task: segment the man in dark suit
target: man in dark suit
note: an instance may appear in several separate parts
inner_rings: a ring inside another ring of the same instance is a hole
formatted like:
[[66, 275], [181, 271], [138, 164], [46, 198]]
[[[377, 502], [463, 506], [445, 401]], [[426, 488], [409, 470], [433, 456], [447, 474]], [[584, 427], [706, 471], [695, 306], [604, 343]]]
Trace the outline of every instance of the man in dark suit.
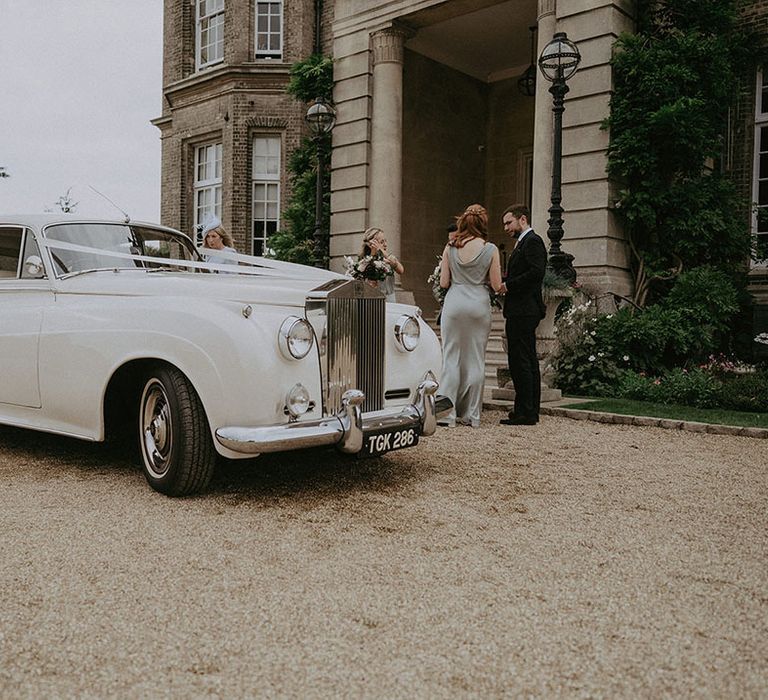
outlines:
[[530, 227], [530, 211], [526, 205], [516, 204], [506, 209], [502, 217], [505, 232], [518, 241], [510, 256], [502, 290], [505, 294], [503, 312], [505, 319], [509, 368], [515, 391], [514, 409], [500, 423], [508, 425], [533, 425], [538, 423], [541, 392], [541, 380], [536, 348], [535, 330], [547, 311], [542, 296], [542, 283], [547, 263], [547, 255], [544, 241]]

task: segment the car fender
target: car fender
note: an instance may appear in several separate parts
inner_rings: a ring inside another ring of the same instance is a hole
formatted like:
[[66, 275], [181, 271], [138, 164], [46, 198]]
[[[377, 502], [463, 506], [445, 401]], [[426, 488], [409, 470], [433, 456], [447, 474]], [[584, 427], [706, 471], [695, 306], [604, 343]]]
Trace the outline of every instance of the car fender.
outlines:
[[277, 332], [283, 320], [297, 310], [253, 304], [250, 318], [243, 316], [243, 303], [218, 301], [202, 302], [191, 308], [187, 299], [163, 298], [161, 309], [156, 298], [124, 298], [78, 297], [76, 301], [63, 298], [45, 315], [41, 335], [39, 364], [43, 389], [42, 410], [46, 420], [60, 426], [70, 425], [73, 435], [99, 440], [104, 438], [103, 402], [110, 379], [125, 363], [137, 360], [156, 360], [172, 364], [185, 374], [201, 398], [213, 433], [218, 426], [246, 421], [255, 424], [284, 419], [283, 408], [286, 391], [297, 382], [303, 382], [316, 402], [320, 399], [319, 371], [315, 352], [298, 361], [285, 360], [277, 350]]

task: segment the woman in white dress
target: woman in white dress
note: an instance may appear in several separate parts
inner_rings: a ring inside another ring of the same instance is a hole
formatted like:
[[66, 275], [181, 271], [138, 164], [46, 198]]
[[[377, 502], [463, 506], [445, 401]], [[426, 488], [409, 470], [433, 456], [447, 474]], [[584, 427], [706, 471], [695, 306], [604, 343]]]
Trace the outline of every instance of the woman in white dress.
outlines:
[[474, 427], [479, 426], [485, 380], [485, 353], [491, 326], [490, 288], [498, 294], [502, 287], [499, 249], [487, 240], [488, 215], [484, 207], [475, 204], [468, 207], [457, 220], [457, 230], [453, 239], [446, 245], [441, 259], [440, 286], [448, 290], [444, 300], [440, 321], [443, 350], [443, 365], [441, 392], [453, 401], [454, 410], [439, 423], [453, 427], [457, 422]]
[[[384, 261], [390, 265], [394, 272], [400, 275], [404, 274], [404, 267], [395, 255], [388, 252], [387, 244], [387, 240], [381, 228], [371, 227], [366, 230], [363, 236], [363, 241], [360, 258], [370, 255], [375, 257], [378, 252]], [[395, 288], [394, 275], [390, 275], [376, 285], [386, 295], [387, 301], [395, 302]]]
[[238, 253], [235, 249], [233, 240], [229, 233], [223, 227], [218, 219], [215, 219], [203, 229], [203, 247], [213, 252], [205, 252], [205, 258], [207, 262], [222, 264], [237, 264], [237, 262], [220, 253]]

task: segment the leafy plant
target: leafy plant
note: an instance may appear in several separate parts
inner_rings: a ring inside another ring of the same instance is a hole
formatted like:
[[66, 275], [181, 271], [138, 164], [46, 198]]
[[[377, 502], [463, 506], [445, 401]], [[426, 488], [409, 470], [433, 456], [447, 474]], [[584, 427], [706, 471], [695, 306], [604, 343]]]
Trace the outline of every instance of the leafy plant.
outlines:
[[556, 327], [559, 347], [552, 360], [556, 385], [565, 392], [591, 396], [610, 395], [612, 386], [620, 375], [621, 370], [613, 347], [598, 336], [598, 329], [602, 321], [591, 300], [580, 298], [559, 318]]
[[616, 205], [618, 213], [623, 217], [632, 255], [636, 304], [642, 307], [664, 298], [674, 280], [684, 271], [696, 266], [710, 266], [732, 276], [743, 267], [750, 254], [751, 238], [746, 215], [744, 203], [739, 200], [734, 183], [713, 167], [719, 156], [740, 67], [758, 58], [757, 44], [737, 29], [739, 0], [638, 0], [639, 32], [619, 37], [613, 62], [614, 92], [611, 101], [611, 113], [605, 124], [611, 130], [608, 171], [622, 185]]
[[764, 371], [735, 376], [723, 382], [720, 391], [720, 405], [724, 408], [743, 411], [768, 412], [768, 371]]
[[628, 370], [621, 376], [616, 392], [616, 397], [639, 400], [670, 405], [687, 405], [699, 408], [710, 408], [718, 405], [721, 382], [707, 371], [697, 368], [689, 370], [682, 368], [675, 368], [656, 377], [650, 377]]
[[[288, 169], [291, 185], [291, 194], [283, 213], [283, 228], [270, 237], [269, 246], [277, 259], [312, 265], [314, 259], [315, 200], [316, 192], [318, 150], [325, 163], [329, 162], [331, 147], [330, 134], [316, 140], [305, 138], [288, 158]], [[330, 97], [333, 85], [333, 60], [316, 53], [304, 60], [293, 64], [287, 92], [303, 102], [308, 102], [318, 97]], [[326, 168], [323, 173], [322, 227], [325, 232], [329, 230], [330, 212], [330, 168]]]

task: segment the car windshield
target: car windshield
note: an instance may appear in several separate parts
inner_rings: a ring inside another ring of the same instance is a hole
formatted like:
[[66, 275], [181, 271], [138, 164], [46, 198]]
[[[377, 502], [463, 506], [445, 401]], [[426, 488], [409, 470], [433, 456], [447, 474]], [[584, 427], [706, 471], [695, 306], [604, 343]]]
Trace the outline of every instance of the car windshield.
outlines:
[[[58, 275], [101, 269], [130, 268], [158, 268], [166, 266], [161, 262], [133, 260], [108, 254], [109, 252], [127, 255], [138, 255], [166, 259], [200, 261], [199, 257], [190, 239], [181, 234], [132, 224], [74, 223], [49, 226], [45, 231], [46, 239], [96, 249], [103, 252], [79, 251], [53, 247], [49, 248]], [[181, 266], [174, 266], [178, 269], [189, 269]]]

